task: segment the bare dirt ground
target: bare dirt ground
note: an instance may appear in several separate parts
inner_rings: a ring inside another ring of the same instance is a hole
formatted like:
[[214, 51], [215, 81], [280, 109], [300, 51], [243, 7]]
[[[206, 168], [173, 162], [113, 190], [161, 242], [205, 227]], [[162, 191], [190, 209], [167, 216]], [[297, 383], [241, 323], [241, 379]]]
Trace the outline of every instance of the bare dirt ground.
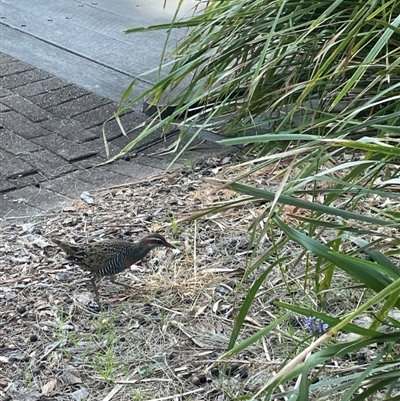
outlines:
[[[226, 189], [221, 189], [203, 179], [216, 178], [230, 180], [240, 172], [217, 157], [184, 170], [136, 183], [96, 191], [93, 205], [79, 201], [41, 219], [34, 219], [26, 224], [13, 223], [1, 229], [0, 256], [1, 283], [0, 294], [1, 317], [0, 336], [0, 395], [3, 400], [190, 400], [211, 399], [221, 401], [256, 392], [290, 355], [291, 349], [288, 344], [299, 341], [304, 336], [301, 325], [281, 327], [224, 364], [212, 363], [226, 351], [237, 312], [254, 278], [243, 279], [253, 249], [249, 245], [251, 225], [263, 208], [261, 203], [243, 203], [228, 211], [212, 214], [195, 221], [188, 218], [198, 211], [224, 204], [234, 199], [246, 198]], [[177, 251], [157, 247], [143, 263], [119, 275], [117, 280], [132, 284], [131, 292], [104, 279], [99, 284], [100, 304], [95, 303], [88, 275], [76, 266], [66, 261], [63, 254], [51, 241], [51, 236], [77, 243], [122, 237], [136, 240], [152, 231], [159, 232], [176, 245]], [[278, 268], [261, 287], [247, 317], [245, 326], [239, 337], [239, 342], [273, 322], [285, 312], [272, 304], [275, 299], [303, 297], [302, 292], [287, 294], [287, 280], [297, 280], [301, 289], [301, 263], [296, 268], [284, 273]], [[247, 181], [257, 186], [268, 187], [276, 185], [269, 171], [264, 169]], [[258, 252], [270, 246], [267, 235]]]

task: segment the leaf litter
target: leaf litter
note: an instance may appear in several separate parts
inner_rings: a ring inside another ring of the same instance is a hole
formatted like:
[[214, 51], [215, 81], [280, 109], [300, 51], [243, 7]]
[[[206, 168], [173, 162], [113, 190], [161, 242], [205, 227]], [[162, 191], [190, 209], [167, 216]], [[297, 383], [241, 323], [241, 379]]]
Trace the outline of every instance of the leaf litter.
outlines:
[[[3, 399], [24, 400], [189, 400], [210, 399], [222, 401], [257, 391], [284, 362], [296, 336], [279, 329], [224, 363], [207, 370], [226, 351], [236, 315], [257, 273], [243, 280], [253, 250], [249, 245], [252, 222], [264, 212], [263, 202], [249, 202], [247, 197], [209, 182], [210, 177], [228, 181], [243, 171], [243, 167], [229, 165], [226, 158], [211, 158], [188, 169], [127, 185], [101, 189], [92, 195], [96, 200], [94, 204], [82, 199], [43, 219], [21, 224], [12, 223], [0, 229], [0, 268], [2, 272], [0, 294], [1, 319], [0, 330], [0, 395]], [[115, 238], [138, 239], [152, 231], [158, 231], [177, 246], [176, 252], [158, 247], [139, 265], [133, 266], [118, 277], [133, 286], [131, 290], [124, 290], [104, 279], [99, 283], [100, 303], [95, 302], [88, 274], [67, 261], [50, 240], [54, 237], [77, 243]], [[285, 283], [290, 279], [301, 284], [301, 279], [292, 272], [276, 268], [261, 288], [248, 314], [238, 341], [243, 340], [277, 319], [283, 313], [272, 304], [275, 299], [302, 299], [302, 292], [290, 293]], [[271, 167], [266, 167], [244, 181], [248, 184], [265, 187], [277, 187]], [[232, 200], [239, 201], [234, 208], [206, 216], [194, 222], [188, 217], [211, 207], [227, 205]], [[256, 252], [261, 253], [272, 244], [266, 235]], [[298, 257], [299, 250], [292, 246], [285, 250]]]

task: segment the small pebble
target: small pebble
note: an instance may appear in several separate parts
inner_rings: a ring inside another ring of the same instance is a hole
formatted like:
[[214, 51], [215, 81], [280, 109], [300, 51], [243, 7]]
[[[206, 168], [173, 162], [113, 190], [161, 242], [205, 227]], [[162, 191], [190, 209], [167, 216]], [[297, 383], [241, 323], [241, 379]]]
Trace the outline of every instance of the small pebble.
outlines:
[[201, 384], [201, 382], [199, 378], [200, 377], [194, 376], [192, 376], [191, 380], [192, 384], [197, 385], [197, 386]]
[[227, 367], [226, 371], [225, 372], [226, 375], [229, 376], [233, 376], [237, 373], [240, 368], [240, 366], [238, 365], [232, 365], [231, 367]]
[[101, 306], [98, 304], [94, 302], [91, 302], [88, 306], [91, 311], [97, 313], [101, 312]]
[[222, 295], [229, 295], [231, 293], [231, 289], [227, 286], [223, 285], [218, 285], [217, 289], [216, 287], [216, 292], [220, 293]]
[[17, 312], [21, 314], [25, 313], [26, 311], [26, 307], [24, 306], [18, 306], [17, 308]]
[[34, 335], [34, 334], [30, 336], [30, 341], [32, 342], [36, 342], [38, 339], [37, 335]]
[[231, 161], [231, 157], [228, 156], [226, 157], [221, 161], [221, 165], [223, 165], [227, 164]]
[[361, 354], [359, 354], [358, 357], [357, 364], [359, 365], [363, 365], [367, 363], [367, 358], [365, 354], [363, 353]]
[[358, 355], [356, 353], [352, 352], [353, 353], [347, 353], [342, 356], [342, 358], [343, 360], [356, 361], [358, 360]]

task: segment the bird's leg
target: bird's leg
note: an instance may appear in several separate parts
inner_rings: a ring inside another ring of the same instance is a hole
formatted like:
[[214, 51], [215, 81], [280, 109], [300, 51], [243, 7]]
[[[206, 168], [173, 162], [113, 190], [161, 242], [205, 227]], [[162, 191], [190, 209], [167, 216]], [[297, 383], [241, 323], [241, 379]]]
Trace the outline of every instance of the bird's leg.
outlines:
[[96, 283], [96, 276], [93, 276], [91, 279], [92, 286], [97, 300], [99, 299], [99, 294], [98, 289]]
[[128, 289], [129, 289], [133, 288], [127, 284], [119, 282], [115, 280], [115, 275], [111, 275], [110, 277], [109, 275], [109, 279], [111, 283], [115, 284], [120, 285]]

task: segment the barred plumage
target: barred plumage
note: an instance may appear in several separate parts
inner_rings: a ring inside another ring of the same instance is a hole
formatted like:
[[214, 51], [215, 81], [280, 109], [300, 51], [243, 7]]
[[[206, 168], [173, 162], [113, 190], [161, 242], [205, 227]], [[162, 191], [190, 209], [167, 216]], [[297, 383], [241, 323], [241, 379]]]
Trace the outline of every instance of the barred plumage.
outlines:
[[111, 282], [130, 288], [127, 284], [115, 281], [114, 275], [120, 273], [145, 257], [153, 248], [162, 246], [170, 248], [176, 248], [166, 241], [164, 237], [157, 233], [153, 233], [143, 238], [137, 243], [120, 240], [103, 241], [95, 243], [79, 245], [71, 244], [53, 239], [51, 240], [58, 246], [68, 255], [66, 259], [74, 262], [79, 265], [82, 269], [92, 272], [93, 276], [91, 280], [95, 294], [99, 296], [97, 286], [95, 281], [97, 277], [109, 276]]

